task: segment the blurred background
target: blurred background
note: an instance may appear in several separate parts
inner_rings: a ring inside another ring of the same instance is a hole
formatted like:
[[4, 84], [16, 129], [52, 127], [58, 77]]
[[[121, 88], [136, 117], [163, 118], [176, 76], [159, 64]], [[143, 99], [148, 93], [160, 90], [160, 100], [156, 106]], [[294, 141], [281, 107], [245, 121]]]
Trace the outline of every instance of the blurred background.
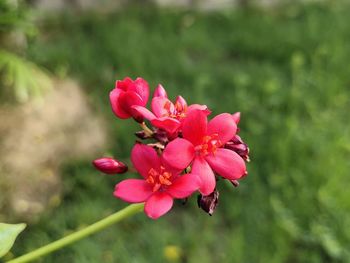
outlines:
[[108, 95], [116, 80], [128, 76], [145, 78], [153, 89], [160, 82], [174, 99], [179, 93], [191, 103], [208, 104], [214, 114], [241, 111], [240, 135], [250, 145], [252, 162], [248, 164], [249, 174], [237, 189], [221, 182], [219, 207], [212, 218], [196, 207], [196, 198], [192, 197], [185, 206], [178, 202], [170, 213], [155, 222], [140, 214], [109, 229], [44, 258], [40, 262], [204, 262], [350, 262], [350, 128], [349, 123], [350, 97], [350, 1], [244, 0], [158, 0], [153, 1], [39, 0], [0, 0], [0, 222], [26, 222], [30, 225], [19, 238], [7, 259], [20, 255], [98, 220], [127, 205], [112, 196], [114, 185], [125, 175], [103, 176], [91, 167], [91, 160], [107, 154], [127, 162], [134, 139], [132, 134], [138, 127], [134, 122], [117, 120], [110, 109]]

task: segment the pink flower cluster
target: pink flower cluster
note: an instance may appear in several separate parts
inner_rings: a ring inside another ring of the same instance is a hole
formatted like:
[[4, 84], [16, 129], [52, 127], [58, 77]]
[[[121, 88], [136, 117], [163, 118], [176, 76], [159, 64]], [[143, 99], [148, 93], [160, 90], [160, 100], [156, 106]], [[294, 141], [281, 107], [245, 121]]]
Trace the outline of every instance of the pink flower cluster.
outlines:
[[[144, 210], [148, 217], [156, 219], [168, 212], [173, 207], [173, 199], [186, 199], [198, 190], [199, 194], [198, 199], [198, 205], [211, 215], [217, 205], [219, 193], [216, 188], [217, 181], [220, 177], [231, 181], [233, 185], [238, 186], [238, 180], [247, 175], [245, 162], [249, 160], [249, 148], [237, 134], [238, 130], [237, 126], [240, 120], [240, 113], [222, 113], [208, 120], [211, 112], [206, 105], [194, 104], [188, 105], [184, 97], [178, 96], [174, 102], [168, 99], [167, 93], [161, 84], [154, 91], [150, 110], [146, 108], [150, 93], [148, 83], [142, 78], [135, 79], [126, 78], [116, 81], [116, 86], [110, 93], [110, 101], [113, 112], [120, 119], [132, 118], [140, 124], [142, 130], [134, 133], [139, 139], [134, 146], [131, 152], [131, 161], [137, 172], [142, 176], [138, 179], [127, 179], [122, 181], [115, 186], [114, 196], [130, 203], [145, 203]], [[125, 164], [111, 158], [99, 158], [92, 163], [99, 170], [108, 174], [125, 173], [128, 169]], [[150, 124], [151, 128], [147, 126], [146, 122]]]

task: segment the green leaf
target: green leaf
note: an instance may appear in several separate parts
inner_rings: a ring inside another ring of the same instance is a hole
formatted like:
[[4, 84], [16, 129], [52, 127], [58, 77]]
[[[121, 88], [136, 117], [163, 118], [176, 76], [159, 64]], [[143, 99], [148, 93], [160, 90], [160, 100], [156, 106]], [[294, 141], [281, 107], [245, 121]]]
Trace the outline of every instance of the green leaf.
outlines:
[[0, 257], [4, 256], [10, 250], [14, 243], [18, 235], [25, 229], [26, 225], [27, 224], [10, 224], [0, 223]]

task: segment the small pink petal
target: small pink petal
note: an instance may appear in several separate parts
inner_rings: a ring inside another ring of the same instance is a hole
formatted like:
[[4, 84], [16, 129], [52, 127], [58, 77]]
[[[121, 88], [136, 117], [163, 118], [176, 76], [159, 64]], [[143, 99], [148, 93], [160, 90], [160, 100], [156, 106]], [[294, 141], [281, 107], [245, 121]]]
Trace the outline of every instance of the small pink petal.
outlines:
[[175, 198], [181, 199], [189, 196], [194, 192], [198, 190], [200, 185], [200, 180], [198, 176], [192, 173], [188, 174], [185, 174], [181, 176], [174, 180], [172, 184], [167, 190], [168, 193]]
[[132, 150], [131, 155], [131, 160], [135, 168], [144, 178], [148, 178], [148, 174], [149, 172], [152, 168], [157, 171], [159, 171], [161, 163], [160, 162], [160, 158], [157, 154], [156, 150], [149, 146], [138, 143], [136, 143]]
[[114, 196], [123, 200], [127, 202], [133, 203], [137, 203], [144, 202], [152, 195], [152, 187], [145, 180], [141, 179], [127, 179], [123, 181], [122, 181], [115, 186]]
[[141, 98], [143, 102], [142, 104], [137, 104], [140, 105], [145, 106], [147, 103], [149, 96], [149, 94], [150, 92], [148, 83], [143, 79], [139, 77], [133, 83], [129, 85], [128, 90], [129, 91], [133, 91], [138, 94]]
[[110, 103], [112, 108], [112, 110], [116, 116], [122, 119], [126, 119], [131, 117], [129, 113], [124, 110], [121, 106], [119, 102], [119, 98], [122, 93], [124, 93], [125, 92], [120, 89], [115, 88], [115, 89], [112, 90], [109, 95], [110, 99]]
[[153, 97], [153, 98], [155, 97], [159, 97], [168, 98], [167, 93], [163, 86], [160, 84], [158, 84], [158, 85], [154, 92]]
[[137, 114], [143, 117], [144, 119], [151, 120], [155, 119], [156, 117], [153, 113], [146, 108], [142, 106], [136, 105], [134, 105], [131, 107], [133, 115], [135, 115]]
[[214, 190], [216, 185], [216, 181], [214, 173], [205, 159], [201, 157], [196, 157], [192, 166], [192, 170], [191, 173], [196, 174], [199, 176], [200, 181], [200, 185], [199, 190], [203, 195], [207, 195], [211, 194]]
[[169, 194], [162, 192], [155, 192], [146, 202], [144, 210], [148, 217], [153, 218], [151, 219], [156, 219], [165, 214], [172, 208], [173, 204], [173, 199]]
[[164, 117], [168, 116], [173, 113], [175, 108], [174, 107], [173, 103], [171, 101], [164, 97], [155, 97], [152, 99], [151, 106], [152, 112], [158, 117]]
[[181, 124], [181, 122], [175, 119], [168, 117], [162, 117], [160, 118], [152, 119], [151, 124], [156, 127], [164, 130], [172, 134], [173, 133], [174, 133], [180, 128]]
[[188, 114], [186, 118], [184, 119], [182, 128], [183, 136], [183, 137], [191, 142], [195, 146], [196, 146], [202, 143], [203, 139], [207, 132], [207, 116], [200, 110], [193, 110], [188, 113]]
[[195, 151], [193, 146], [190, 142], [186, 140], [181, 138], [177, 138], [169, 143], [164, 150], [163, 153], [162, 157], [165, 162], [170, 166], [175, 168], [181, 170], [185, 169], [191, 162], [193, 159], [195, 155]]
[[191, 112], [193, 110], [201, 110], [207, 117], [211, 112], [206, 105], [195, 104], [191, 104], [193, 105], [188, 106], [187, 113]]
[[223, 145], [234, 137], [235, 133], [236, 135], [237, 126], [233, 119], [231, 114], [225, 113], [221, 113], [223, 114], [218, 115], [211, 120], [208, 124], [208, 128], [207, 133], [208, 135], [217, 134], [218, 134], [218, 139], [221, 141], [222, 145]]
[[239, 121], [240, 123], [240, 119], [241, 113], [239, 112], [235, 112], [237, 113], [232, 114], [232, 117], [236, 124], [238, 125]]
[[211, 155], [207, 155], [205, 158], [210, 165], [216, 173], [229, 180], [235, 180], [239, 179], [246, 174], [246, 166], [244, 161], [238, 154], [233, 151], [227, 149], [219, 148], [215, 154]]

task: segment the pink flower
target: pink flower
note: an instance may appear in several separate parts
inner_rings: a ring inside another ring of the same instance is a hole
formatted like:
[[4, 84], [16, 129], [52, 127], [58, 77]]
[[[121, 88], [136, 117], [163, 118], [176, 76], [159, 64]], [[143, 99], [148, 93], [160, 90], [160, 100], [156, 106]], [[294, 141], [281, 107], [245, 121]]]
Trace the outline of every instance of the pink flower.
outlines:
[[192, 163], [192, 172], [200, 176], [200, 185], [199, 190], [204, 195], [209, 195], [214, 191], [216, 183], [214, 172], [229, 180], [236, 180], [247, 174], [244, 160], [235, 152], [222, 147], [236, 135], [237, 126], [231, 114], [225, 113], [216, 116], [207, 124], [207, 117], [201, 110], [193, 110], [187, 116], [183, 123], [182, 130], [183, 138], [178, 138], [170, 142], [165, 149], [163, 153], [163, 158], [169, 165], [185, 167]]
[[210, 110], [208, 109], [206, 105], [193, 104], [188, 107], [186, 100], [182, 96], [178, 96], [175, 101], [175, 103], [171, 102], [168, 98], [165, 89], [159, 84], [156, 90], [155, 90], [153, 99], [151, 104], [152, 112], [144, 107], [136, 105], [131, 107], [136, 111], [144, 118], [149, 120], [153, 126], [164, 130], [171, 134], [175, 133], [181, 129], [182, 122], [189, 112], [196, 109], [203, 111], [206, 115], [210, 114]]
[[121, 174], [127, 172], [128, 168], [125, 164], [112, 158], [108, 157], [103, 157], [105, 158], [100, 158], [93, 161], [93, 166], [94, 164], [95, 168], [104, 173], [109, 174]]
[[156, 151], [152, 147], [140, 144], [136, 144], [133, 149], [131, 155], [131, 160], [134, 166], [143, 179], [126, 179], [115, 186], [114, 196], [131, 203], [137, 203], [146, 202], [144, 210], [147, 215], [152, 219], [156, 219], [168, 212], [173, 205], [173, 198], [181, 199], [190, 196], [193, 192], [197, 190], [199, 186], [198, 178], [194, 173], [181, 175], [179, 174], [187, 167], [177, 164], [177, 169], [175, 169], [165, 163], [162, 156], [158, 156]]
[[147, 82], [141, 78], [137, 78], [134, 82], [131, 78], [127, 77], [123, 80], [117, 80], [115, 87], [110, 93], [110, 101], [114, 114], [118, 117], [122, 119], [126, 119], [132, 117], [140, 121], [140, 115], [132, 110], [132, 105], [146, 106], [149, 96], [149, 87]]

